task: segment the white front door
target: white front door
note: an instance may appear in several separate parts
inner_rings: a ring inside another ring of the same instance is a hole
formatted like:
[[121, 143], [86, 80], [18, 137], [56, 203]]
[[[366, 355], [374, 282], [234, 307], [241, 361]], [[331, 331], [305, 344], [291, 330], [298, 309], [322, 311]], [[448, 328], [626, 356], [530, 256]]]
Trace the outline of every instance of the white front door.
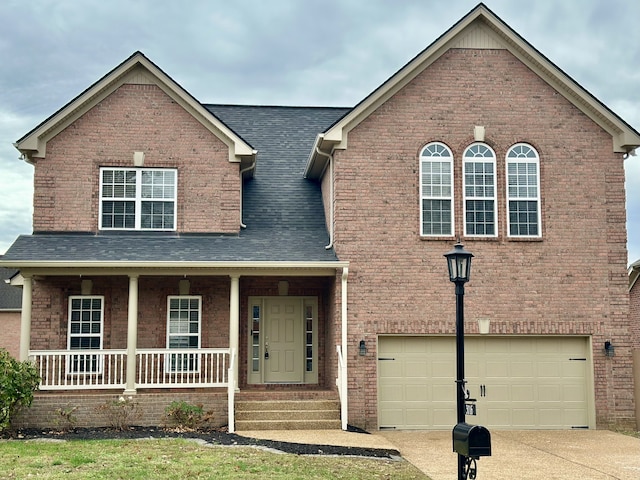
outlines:
[[293, 297], [270, 297], [265, 300], [264, 351], [264, 383], [302, 383], [304, 379], [304, 327], [302, 305], [302, 299]]

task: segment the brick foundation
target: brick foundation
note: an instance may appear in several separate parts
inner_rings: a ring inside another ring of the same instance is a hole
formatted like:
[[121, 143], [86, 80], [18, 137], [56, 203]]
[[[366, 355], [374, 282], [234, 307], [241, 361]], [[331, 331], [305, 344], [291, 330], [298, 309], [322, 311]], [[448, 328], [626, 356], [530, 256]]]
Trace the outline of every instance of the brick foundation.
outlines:
[[[78, 407], [72, 414], [77, 427], [106, 427], [111, 426], [107, 415], [100, 407], [121, 397], [120, 393], [87, 392], [77, 393], [40, 392], [36, 394], [31, 408], [23, 410], [12, 423], [14, 428], [52, 428], [68, 426], [65, 419], [58, 411]], [[137, 403], [137, 415], [131, 419], [131, 425], [140, 426], [162, 426], [166, 424], [165, 410], [171, 402], [183, 400], [194, 405], [202, 404], [204, 412], [213, 411], [212, 426], [228, 425], [227, 388], [193, 392], [180, 391], [156, 393], [139, 393], [131, 397], [127, 396]]]

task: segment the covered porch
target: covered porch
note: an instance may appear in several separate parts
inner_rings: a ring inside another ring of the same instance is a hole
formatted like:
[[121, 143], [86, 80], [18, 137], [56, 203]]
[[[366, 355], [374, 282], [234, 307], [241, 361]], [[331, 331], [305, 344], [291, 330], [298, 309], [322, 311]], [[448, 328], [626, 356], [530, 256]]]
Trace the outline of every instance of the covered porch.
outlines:
[[[332, 289], [328, 294], [329, 311], [337, 304], [339, 315], [324, 313], [323, 349], [334, 354], [316, 353], [321, 347], [315, 339], [315, 364], [322, 362], [321, 377], [325, 375], [324, 386], [333, 385], [340, 397], [342, 429], [347, 429], [346, 321], [347, 266], [320, 264], [254, 265], [214, 265], [187, 267], [183, 264], [153, 268], [128, 264], [125, 268], [87, 266], [22, 268], [21, 275], [23, 294], [20, 359], [35, 362], [42, 379], [40, 391], [55, 394], [110, 392], [130, 396], [151, 392], [174, 392], [178, 400], [182, 392], [226, 392], [229, 431], [235, 431], [236, 394], [242, 389], [259, 393], [261, 387], [280, 389], [314, 387], [313, 382], [259, 381], [251, 369], [257, 356], [268, 363], [270, 345], [263, 337], [256, 345], [255, 332], [251, 330], [252, 302], [274, 296], [297, 299], [297, 292], [273, 291], [259, 285], [295, 284], [297, 279], [325, 278]], [[319, 386], [316, 371], [315, 389]]]

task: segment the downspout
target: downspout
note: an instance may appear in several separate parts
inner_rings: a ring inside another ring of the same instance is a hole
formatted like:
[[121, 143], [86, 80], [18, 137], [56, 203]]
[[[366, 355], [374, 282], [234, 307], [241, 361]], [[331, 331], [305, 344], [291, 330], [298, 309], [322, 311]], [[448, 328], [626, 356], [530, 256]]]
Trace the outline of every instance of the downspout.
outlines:
[[333, 181], [334, 183], [333, 174], [333, 155], [322, 152], [316, 145], [315, 149], [316, 153], [325, 157], [329, 160], [328, 166], [329, 168], [330, 181], [329, 188], [330, 205], [329, 212], [329, 230], [330, 240], [329, 244], [324, 247], [328, 250], [333, 247], [334, 235], [334, 188]]
[[255, 169], [256, 165], [256, 160], [254, 156], [254, 159], [251, 165], [245, 168], [240, 170], [240, 212], [241, 216], [240, 227], [245, 230], [246, 226], [243, 222], [242, 216], [243, 210], [243, 177], [242, 177], [244, 173], [250, 170]]

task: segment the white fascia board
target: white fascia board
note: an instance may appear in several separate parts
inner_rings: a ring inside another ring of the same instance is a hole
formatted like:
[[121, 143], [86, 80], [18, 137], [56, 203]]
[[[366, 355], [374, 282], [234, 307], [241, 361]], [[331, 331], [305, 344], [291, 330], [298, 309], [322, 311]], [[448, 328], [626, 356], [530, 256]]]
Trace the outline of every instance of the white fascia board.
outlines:
[[275, 274], [282, 273], [282, 269], [290, 272], [301, 271], [333, 271], [348, 267], [349, 263], [340, 261], [324, 262], [320, 261], [314, 262], [288, 262], [268, 261], [260, 262], [250, 261], [228, 262], [198, 262], [176, 261], [158, 262], [142, 261], [138, 262], [120, 261], [110, 261], [106, 262], [92, 261], [0, 261], [0, 266], [8, 268], [19, 268], [24, 275], [32, 275], [36, 272], [43, 274], [45, 269], [61, 271], [77, 271], [90, 269], [94, 271], [109, 270], [120, 272], [134, 270], [143, 270], [150, 275], [166, 272], [185, 271], [197, 271], [201, 274], [210, 274], [214, 271], [229, 271], [238, 272], [259, 270], [263, 272], [270, 270]]
[[255, 155], [255, 150], [220, 121], [184, 89], [142, 54], [139, 51], [87, 89], [13, 145], [26, 157], [29, 162], [32, 157], [46, 157], [46, 142], [102, 100], [112, 93], [125, 82], [126, 77], [139, 66], [146, 70], [151, 76], [155, 84], [199, 121], [204, 126], [228, 146], [230, 151], [228, 159], [232, 162], [240, 162], [243, 157], [251, 157]]

